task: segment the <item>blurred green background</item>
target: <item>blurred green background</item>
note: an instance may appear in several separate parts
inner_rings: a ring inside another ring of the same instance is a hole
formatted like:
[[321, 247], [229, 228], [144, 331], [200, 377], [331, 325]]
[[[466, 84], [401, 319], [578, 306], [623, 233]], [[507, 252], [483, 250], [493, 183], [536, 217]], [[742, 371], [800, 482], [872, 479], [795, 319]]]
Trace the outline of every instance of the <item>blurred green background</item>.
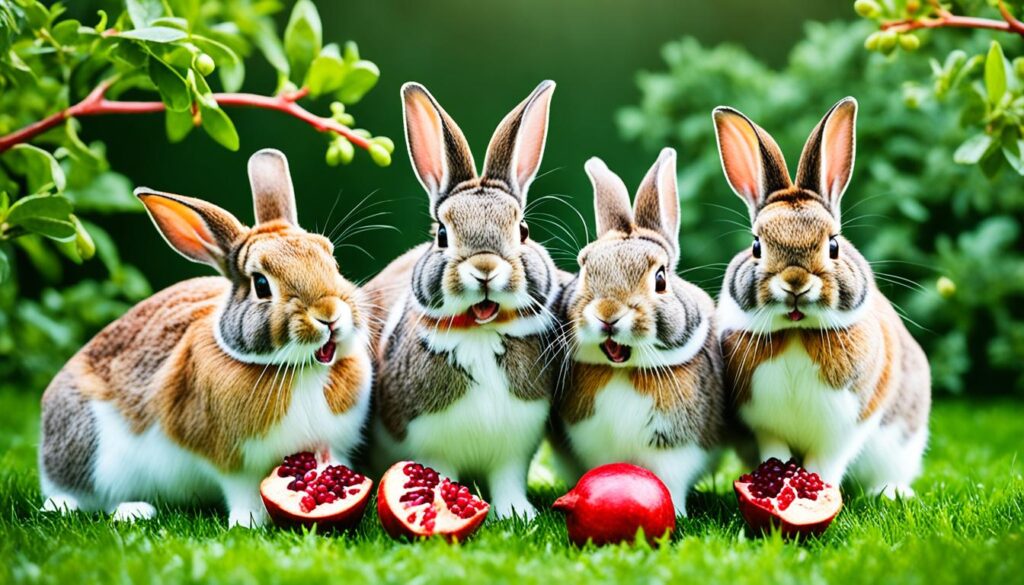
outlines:
[[[857, 166], [843, 205], [844, 232], [873, 264], [879, 286], [894, 303], [929, 354], [938, 393], [1024, 394], [1024, 69], [1024, 43], [1014, 34], [950, 29], [918, 33], [912, 50], [868, 51], [863, 45], [879, 24], [856, 16], [852, 0], [807, 1], [532, 0], [501, 2], [433, 1], [318, 2], [325, 43], [352, 40], [381, 70], [380, 84], [350, 109], [359, 126], [392, 138], [397, 145], [390, 168], [377, 168], [361, 150], [351, 165], [332, 168], [323, 161], [328, 139], [296, 119], [266, 110], [229, 109], [242, 143], [238, 152], [227, 151], [198, 130], [177, 145], [167, 142], [162, 114], [81, 118], [81, 135], [88, 141], [103, 141], [111, 168], [128, 176], [133, 184], [209, 199], [249, 222], [253, 218], [244, 163], [259, 148], [276, 147], [289, 155], [303, 227], [329, 233], [364, 198], [376, 207], [357, 209], [347, 218], [395, 226], [354, 235], [337, 252], [344, 273], [358, 282], [368, 279], [399, 254], [428, 237], [427, 198], [412, 173], [405, 150], [399, 92], [402, 82], [423, 82], [464, 130], [479, 162], [496, 124], [544, 78], [557, 81], [542, 172], [531, 188], [530, 233], [547, 245], [560, 267], [571, 270], [593, 224], [591, 188], [581, 167], [587, 158], [599, 155], [634, 189], [662, 146], [678, 148], [682, 215], [680, 272], [716, 295], [727, 260], [751, 241], [746, 211], [722, 178], [710, 116], [713, 106], [729, 103], [745, 112], [777, 138], [793, 171], [805, 138], [826, 110], [844, 95], [859, 99]], [[88, 262], [80, 267], [65, 262], [64, 276], [45, 278], [30, 270], [20, 270], [17, 293], [0, 293], [0, 317], [10, 313], [16, 334], [0, 337], [0, 371], [38, 387], [92, 332], [145, 292], [145, 283], [112, 272], [100, 293], [90, 285], [107, 277], [101, 262]], [[88, 215], [88, 219], [109, 230], [125, 264], [139, 267], [155, 290], [210, 270], [187, 262], [167, 247], [144, 215]], [[1003, 43], [1006, 99], [989, 97], [982, 71], [993, 39]], [[267, 95], [275, 90], [277, 74], [261, 55], [247, 57], [244, 90]], [[75, 0], [63, 17], [94, 24], [98, 8], [120, 15], [122, 2]], [[955, 0], [955, 13], [1000, 18], [984, 0]], [[274, 15], [278, 31], [284, 30], [293, 1]], [[114, 303], [89, 303], [116, 297], [126, 281], [137, 285]], [[330, 98], [303, 105], [327, 116]], [[893, 0], [885, 4], [899, 13], [918, 0]], [[963, 148], [980, 138], [989, 148]], [[249, 6], [238, 0], [206, 6]]]

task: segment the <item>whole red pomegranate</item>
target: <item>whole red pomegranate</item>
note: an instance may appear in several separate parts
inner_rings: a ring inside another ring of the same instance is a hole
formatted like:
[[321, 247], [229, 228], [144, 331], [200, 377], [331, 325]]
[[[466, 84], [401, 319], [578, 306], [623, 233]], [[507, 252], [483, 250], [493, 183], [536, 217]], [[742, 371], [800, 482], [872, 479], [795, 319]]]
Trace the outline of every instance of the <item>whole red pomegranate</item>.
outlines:
[[739, 501], [740, 512], [753, 531], [761, 532], [776, 526], [786, 537], [816, 535], [822, 533], [830, 524], [843, 506], [839, 488], [822, 481], [818, 474], [801, 468], [793, 458], [785, 463], [776, 458], [770, 458], [751, 473], [742, 475], [733, 485]]
[[332, 528], [348, 528], [356, 525], [362, 517], [371, 492], [372, 480], [342, 465], [329, 465], [310, 451], [286, 456], [283, 461], [260, 485], [260, 493], [269, 514], [276, 524], [286, 526], [317, 524], [321, 529]]
[[640, 527], [649, 543], [656, 544], [655, 539], [671, 533], [675, 527], [675, 514], [670, 492], [662, 481], [647, 469], [626, 463], [615, 463], [601, 466], [591, 470], [582, 477], [574, 488], [554, 502], [552, 508], [565, 514], [569, 539], [579, 547], [590, 541], [597, 545], [634, 540]]

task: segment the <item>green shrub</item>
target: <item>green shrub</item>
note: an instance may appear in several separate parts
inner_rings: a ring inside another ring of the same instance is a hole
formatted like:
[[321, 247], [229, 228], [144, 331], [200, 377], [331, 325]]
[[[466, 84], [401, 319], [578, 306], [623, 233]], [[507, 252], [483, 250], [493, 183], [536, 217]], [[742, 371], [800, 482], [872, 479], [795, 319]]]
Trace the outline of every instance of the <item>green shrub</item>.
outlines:
[[[781, 70], [769, 68], [740, 47], [727, 45], [707, 49], [690, 37], [664, 46], [665, 71], [639, 73], [642, 102], [617, 113], [623, 137], [639, 142], [652, 152], [667, 144], [680, 149], [680, 188], [683, 208], [682, 251], [685, 266], [697, 267], [684, 275], [716, 292], [726, 261], [750, 242], [748, 220], [740, 201], [730, 191], [721, 172], [710, 114], [716, 105], [734, 105], [775, 136], [793, 166], [811, 129], [832, 104], [848, 94], [859, 99], [856, 169], [844, 202], [844, 231], [872, 263], [881, 289], [892, 299], [930, 356], [936, 388], [951, 392], [991, 393], [1024, 392], [1024, 249], [1021, 232], [1024, 213], [1022, 178], [1010, 164], [988, 167], [954, 162], [954, 155], [966, 140], [978, 133], [976, 115], [963, 102], [949, 103], [950, 92], [979, 91], [968, 70], [956, 85], [950, 81], [970, 60], [967, 55], [986, 55], [993, 33], [954, 31], [935, 33], [915, 52], [893, 57], [864, 50], [865, 40], [876, 28], [865, 22], [811, 23]], [[1003, 36], [1007, 53], [1020, 53], [1021, 44], [1015, 36]], [[942, 95], [925, 86], [932, 75], [934, 85], [955, 85]], [[944, 67], [950, 52], [959, 69]], [[935, 67], [929, 63], [929, 55], [939, 56]], [[1011, 75], [1013, 88], [1021, 83]]]
[[[325, 137], [327, 163], [350, 163], [356, 146], [367, 150], [374, 163], [388, 166], [394, 146], [390, 140], [356, 128], [346, 106], [359, 102], [380, 77], [376, 65], [360, 57], [356, 44], [323, 44], [319, 14], [310, 0], [297, 0], [282, 36], [278, 37], [272, 16], [283, 7], [269, 0], [126, 0], [118, 14], [98, 13], [92, 24], [66, 18], [60, 2], [48, 6], [36, 0], [0, 0], [0, 380], [37, 392], [68, 357], [95, 332], [152, 291], [141, 272], [120, 262], [116, 246], [102, 229], [84, 218], [97, 215], [142, 212], [128, 179], [109, 167], [103, 144], [79, 137], [79, 116], [164, 112], [168, 140], [178, 142], [197, 127], [226, 149], [238, 150], [239, 138], [228, 111], [237, 106], [263, 108], [299, 118]], [[258, 53], [277, 71], [277, 85], [269, 95], [238, 92], [244, 84], [246, 58]], [[66, 264], [88, 261], [95, 253], [102, 262], [102, 276], [67, 286], [62, 277]], [[39, 273], [46, 285], [38, 298], [27, 298], [19, 284], [30, 269]], [[318, 116], [299, 105], [300, 99], [333, 96], [329, 116]]]

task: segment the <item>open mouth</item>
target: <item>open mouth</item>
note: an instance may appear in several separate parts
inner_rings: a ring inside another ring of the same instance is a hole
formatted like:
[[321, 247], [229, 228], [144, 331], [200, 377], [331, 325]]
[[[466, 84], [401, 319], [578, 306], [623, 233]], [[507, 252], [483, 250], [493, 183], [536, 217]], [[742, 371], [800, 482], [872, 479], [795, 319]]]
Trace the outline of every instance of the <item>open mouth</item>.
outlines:
[[623, 363], [629, 360], [631, 353], [631, 348], [616, 342], [610, 338], [606, 339], [600, 346], [600, 347], [605, 356], [613, 363]]
[[330, 340], [314, 352], [314, 358], [319, 362], [323, 364], [330, 364], [334, 358], [336, 350], [336, 343], [332, 340]]
[[475, 320], [479, 324], [483, 324], [488, 323], [495, 319], [499, 312], [499, 304], [493, 301], [486, 299], [471, 306], [470, 311]]
[[801, 321], [805, 317], [804, 313], [797, 309], [794, 309], [788, 313], [787, 312], [787, 316], [791, 321], [796, 322]]

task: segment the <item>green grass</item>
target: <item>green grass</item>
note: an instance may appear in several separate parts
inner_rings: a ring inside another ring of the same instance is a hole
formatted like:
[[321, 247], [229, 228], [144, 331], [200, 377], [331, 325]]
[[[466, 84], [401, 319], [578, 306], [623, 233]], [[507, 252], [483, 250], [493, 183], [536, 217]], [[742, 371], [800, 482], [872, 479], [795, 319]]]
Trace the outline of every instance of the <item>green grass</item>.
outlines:
[[[80, 514], [63, 517], [40, 514], [35, 462], [38, 413], [37, 398], [0, 389], [0, 561], [0, 582], [80, 583], [85, 582], [199, 582], [262, 583], [272, 581], [326, 582], [485, 582], [565, 584], [572, 582], [885, 583], [1024, 583], [1024, 480], [1018, 455], [1024, 440], [1024, 422], [1018, 402], [943, 402], [936, 405], [925, 475], [915, 484], [919, 497], [906, 503], [853, 497], [823, 538], [802, 544], [783, 541], [777, 537], [753, 538], [746, 535], [727, 478], [739, 470], [734, 460], [692, 499], [691, 518], [681, 521], [673, 541], [659, 549], [627, 545], [581, 550], [567, 546], [564, 525], [558, 516], [545, 510], [535, 522], [504, 521], [487, 524], [468, 542], [453, 546], [437, 540], [404, 544], [387, 538], [371, 509], [354, 534], [331, 536], [266, 529], [227, 529], [224, 516], [218, 510], [162, 509], [157, 520], [130, 525], [113, 523], [105, 517]], [[533, 485], [532, 496], [543, 509], [561, 492], [558, 486]]]

